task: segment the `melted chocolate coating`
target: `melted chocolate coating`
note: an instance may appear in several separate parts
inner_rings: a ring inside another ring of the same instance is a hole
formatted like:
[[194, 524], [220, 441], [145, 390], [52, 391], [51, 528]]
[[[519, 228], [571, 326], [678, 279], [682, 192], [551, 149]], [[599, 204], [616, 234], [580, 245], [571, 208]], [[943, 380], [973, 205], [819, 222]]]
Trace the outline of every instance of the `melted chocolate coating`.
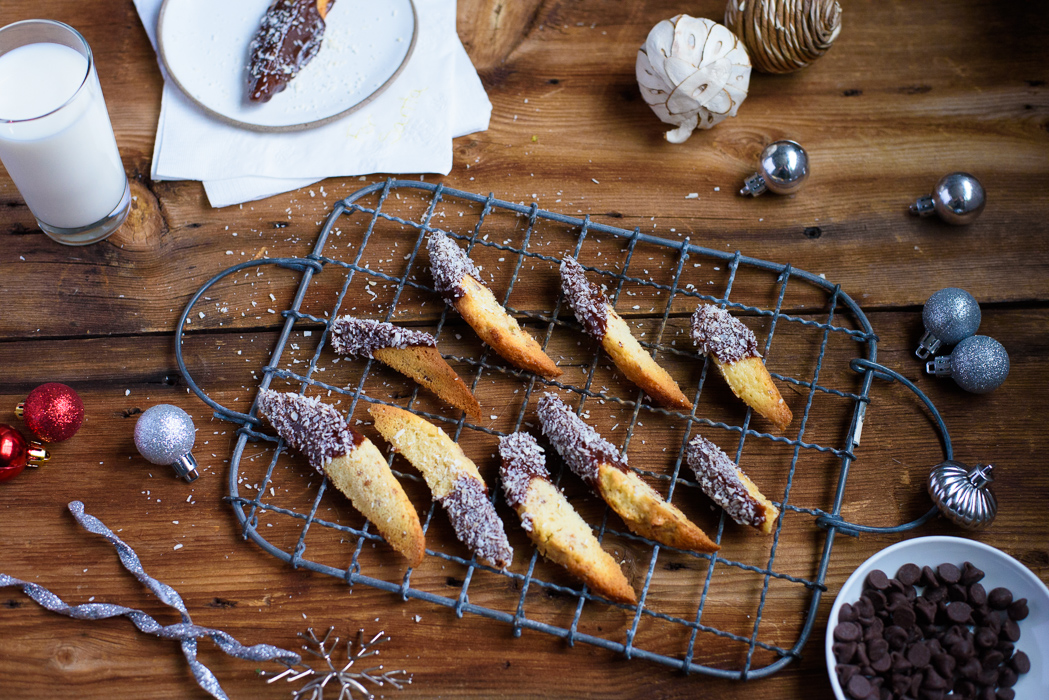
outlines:
[[[266, 103], [276, 94], [284, 90], [297, 73], [311, 61], [320, 50], [325, 28], [325, 22], [319, 10], [317, 0], [276, 0], [265, 13], [259, 29], [251, 43], [249, 70], [250, 75], [249, 98], [252, 102]], [[334, 0], [327, 0], [327, 10], [334, 4]]]

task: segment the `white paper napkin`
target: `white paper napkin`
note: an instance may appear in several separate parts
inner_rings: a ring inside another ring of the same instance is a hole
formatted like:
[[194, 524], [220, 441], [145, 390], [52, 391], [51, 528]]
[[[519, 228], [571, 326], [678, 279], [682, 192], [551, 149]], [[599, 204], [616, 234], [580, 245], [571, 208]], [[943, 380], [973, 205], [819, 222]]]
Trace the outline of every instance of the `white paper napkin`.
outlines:
[[[414, 55], [393, 85], [368, 106], [338, 122], [303, 132], [284, 134], [258, 133], [230, 126], [211, 118], [187, 99], [169, 80], [165, 83], [153, 161], [154, 180], [188, 179], [202, 180], [212, 206], [223, 206], [256, 199], [306, 186], [326, 177], [360, 175], [378, 172], [407, 173], [431, 172], [448, 174], [452, 161], [451, 138], [487, 128], [492, 107], [455, 31], [455, 0], [415, 0], [419, 16], [419, 37]], [[154, 47], [157, 17], [163, 0], [133, 0]]]

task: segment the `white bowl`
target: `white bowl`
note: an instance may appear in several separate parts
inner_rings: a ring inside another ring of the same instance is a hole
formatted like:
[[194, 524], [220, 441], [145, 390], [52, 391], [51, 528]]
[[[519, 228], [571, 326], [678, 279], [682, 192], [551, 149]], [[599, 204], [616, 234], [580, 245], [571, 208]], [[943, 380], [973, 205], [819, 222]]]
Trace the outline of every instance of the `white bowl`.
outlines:
[[1049, 698], [1049, 589], [1028, 568], [1012, 557], [992, 547], [973, 540], [953, 537], [935, 536], [912, 539], [897, 543], [875, 554], [855, 570], [839, 591], [831, 610], [826, 633], [825, 651], [828, 674], [837, 700], [849, 700], [840, 685], [835, 669], [836, 662], [833, 652], [833, 630], [836, 625], [840, 608], [846, 603], [855, 603], [860, 598], [867, 575], [874, 569], [880, 569], [892, 578], [904, 563], [935, 567], [948, 561], [960, 567], [966, 560], [986, 573], [981, 582], [988, 591], [1000, 586], [1010, 589], [1015, 599], [1027, 598], [1030, 615], [1020, 623], [1021, 636], [1015, 647], [1025, 652], [1031, 660], [1030, 672], [1020, 676], [1014, 688], [1017, 700]]

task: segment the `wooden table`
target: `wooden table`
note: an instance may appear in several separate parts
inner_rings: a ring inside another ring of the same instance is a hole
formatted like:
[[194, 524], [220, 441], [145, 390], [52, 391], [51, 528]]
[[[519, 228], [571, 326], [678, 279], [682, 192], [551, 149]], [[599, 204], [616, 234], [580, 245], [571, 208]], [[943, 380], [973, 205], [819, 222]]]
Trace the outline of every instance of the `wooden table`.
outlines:
[[[75, 439], [53, 446], [49, 465], [0, 485], [0, 571], [43, 585], [71, 603], [107, 600], [142, 609], [168, 625], [178, 619], [122, 570], [107, 543], [78, 529], [65, 504], [78, 499], [136, 549], [149, 573], [179, 589], [196, 623], [224, 629], [244, 642], [293, 647], [307, 625], [389, 632], [382, 659], [415, 675], [412, 687], [388, 697], [597, 696], [620, 697], [831, 698], [822, 649], [827, 614], [839, 586], [866, 557], [906, 536], [945, 534], [972, 537], [1007, 551], [1049, 581], [1049, 475], [1041, 461], [1049, 376], [1049, 198], [1048, 16], [1039, 4], [987, 2], [846, 3], [843, 32], [828, 55], [806, 70], [786, 77], [755, 74], [738, 116], [677, 146], [640, 97], [634, 76], [635, 52], [654, 23], [682, 11], [719, 19], [724, 4], [460, 1], [458, 29], [494, 106], [489, 130], [455, 140], [453, 172], [424, 180], [622, 227], [753, 256], [824, 275], [861, 304], [878, 337], [878, 360], [914, 381], [936, 404], [953, 433], [955, 456], [965, 463], [994, 462], [1001, 513], [991, 530], [972, 535], [939, 520], [904, 536], [837, 537], [813, 634], [799, 661], [767, 679], [744, 683], [681, 674], [662, 666], [529, 631], [515, 639], [505, 624], [399, 597], [285, 565], [244, 540], [224, 495], [235, 426], [219, 420], [186, 386], [175, 363], [173, 336], [181, 308], [205, 280], [242, 259], [306, 255], [333, 202], [382, 177], [332, 179], [306, 190], [219, 210], [210, 207], [198, 182], [151, 182], [149, 175], [162, 83], [154, 55], [130, 1], [7, 0], [0, 9], [0, 24], [42, 15], [74, 24], [90, 41], [135, 199], [130, 221], [108, 241], [80, 249], [59, 246], [43, 235], [6, 174], [0, 176], [0, 421], [16, 424], [12, 408], [41, 382], [66, 381], [83, 397], [87, 421]], [[176, 644], [141, 634], [125, 619], [81, 623], [45, 611], [13, 588], [0, 593], [0, 696], [9, 697], [202, 697]], [[877, 381], [842, 514], [865, 524], [896, 524], [918, 517], [928, 506], [923, 479], [943, 455], [927, 414], [909, 390]], [[920, 308], [932, 291], [963, 286], [982, 303], [982, 333], [998, 338], [1010, 352], [1012, 372], [1000, 390], [979, 397], [926, 375], [912, 353], [922, 330]], [[223, 313], [212, 299], [189, 327], [188, 354], [199, 381], [220, 401], [247, 406], [282, 319], [276, 313]], [[138, 412], [158, 403], [178, 404], [195, 419], [202, 479], [189, 486], [138, 456], [131, 437]], [[744, 200], [735, 194], [765, 143], [794, 138], [810, 152], [813, 177], [796, 196]], [[975, 173], [990, 194], [983, 217], [965, 229], [909, 217], [906, 206], [954, 169]], [[228, 658], [205, 641], [200, 654], [232, 697], [286, 697], [289, 687], [266, 686], [253, 663]], [[758, 588], [722, 567], [721, 596], [703, 623], [750, 629]], [[839, 460], [819, 458], [800, 463], [792, 503], [826, 504], [836, 483]], [[297, 277], [269, 270], [255, 287], [227, 288], [229, 306], [283, 308]], [[788, 645], [801, 626], [797, 591], [780, 595], [772, 588], [760, 636]], [[821, 531], [792, 514], [810, 533], [781, 546], [776, 565], [812, 577]], [[681, 576], [652, 595], [677, 614], [676, 594], [705, 575], [696, 559], [661, 558], [659, 573]], [[722, 668], [740, 668], [742, 645], [700, 635], [695, 659]], [[581, 624], [621, 638], [633, 612], [591, 604]], [[471, 588], [471, 601], [504, 605], [518, 595], [492, 573]], [[622, 539], [612, 544], [636, 586], [644, 580], [647, 549]], [[523, 275], [521, 308], [546, 309], [551, 279]], [[663, 439], [630, 444], [631, 465], [663, 469]], [[743, 419], [730, 394], [712, 376], [704, 409]], [[433, 323], [440, 300], [415, 295], [401, 306], [408, 320]], [[280, 487], [317, 489], [304, 462], [289, 459]], [[729, 523], [723, 555], [768, 544]], [[569, 476], [568, 494], [597, 525], [603, 512]], [[741, 278], [734, 293], [767, 303], [768, 281]], [[768, 362], [784, 370], [807, 341], [787, 339]], [[803, 294], [785, 299], [784, 311], [801, 316], [826, 312]], [[756, 482], [782, 484], [781, 464], [747, 464]], [[477, 393], [492, 406], [511, 402], [510, 390], [485, 380]], [[816, 412], [806, 433], [832, 439], [843, 427]], [[576, 366], [589, 341], [580, 335], [562, 346], [565, 366]], [[619, 309], [641, 328], [661, 315], [622, 301]], [[435, 569], [429, 583], [452, 597], [462, 582]], [[386, 309], [357, 289], [351, 303], [372, 316]], [[691, 511], [707, 528], [718, 524], [709, 504], [691, 504]], [[440, 512], [430, 541], [454, 550]], [[511, 511], [499, 506], [521, 551], [530, 552]], [[346, 502], [326, 496], [333, 518], [355, 518]], [[569, 604], [547, 595], [550, 615], [562, 623]], [[368, 555], [395, 572], [400, 560], [378, 549]], [[804, 390], [783, 385], [790, 405], [805, 407]], [[691, 309], [674, 306], [668, 327], [681, 328]], [[700, 370], [685, 363], [674, 370], [694, 387]], [[687, 272], [702, 284], [723, 274], [707, 268]], [[607, 432], [610, 409], [594, 406], [593, 419]], [[410, 390], [381, 374], [395, 398]], [[827, 360], [847, 379], [846, 355]], [[485, 474], [493, 474], [494, 460], [476, 453]], [[448, 329], [470, 333], [452, 313]], [[613, 258], [623, 245], [604, 241]], [[568, 577], [545, 568], [563, 586]]]

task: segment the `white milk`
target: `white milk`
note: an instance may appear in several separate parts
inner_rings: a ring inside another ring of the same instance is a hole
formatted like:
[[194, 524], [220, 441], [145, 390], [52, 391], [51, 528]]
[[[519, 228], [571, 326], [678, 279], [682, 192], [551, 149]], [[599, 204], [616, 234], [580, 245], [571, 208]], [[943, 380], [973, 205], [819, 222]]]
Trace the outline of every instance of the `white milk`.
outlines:
[[91, 225], [110, 215], [120, 202], [126, 188], [126, 179], [96, 73], [88, 70], [88, 60], [74, 49], [55, 43], [39, 43], [18, 47], [0, 56], [0, 158], [35, 217], [52, 227], [70, 229]]

